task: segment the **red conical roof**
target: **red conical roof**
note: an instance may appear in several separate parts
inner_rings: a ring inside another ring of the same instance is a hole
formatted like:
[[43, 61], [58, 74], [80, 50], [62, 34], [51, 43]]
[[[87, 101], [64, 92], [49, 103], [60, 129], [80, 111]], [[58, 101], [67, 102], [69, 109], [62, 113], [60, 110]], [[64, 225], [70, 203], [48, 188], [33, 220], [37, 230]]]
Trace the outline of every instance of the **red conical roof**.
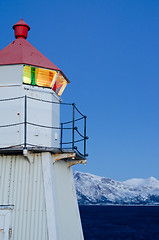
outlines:
[[[67, 78], [60, 69], [47, 58], [39, 51], [29, 43], [26, 39], [27, 36], [22, 36], [25, 35], [20, 33], [25, 31], [24, 30], [23, 28], [28, 31], [31, 28], [21, 19], [18, 23], [13, 26], [13, 29], [18, 32], [19, 35], [16, 35], [17, 39], [15, 40], [3, 49], [0, 52], [0, 65], [6, 65], [21, 64], [25, 64], [44, 68], [48, 68], [48, 69], [60, 71], [64, 76], [67, 80], [69, 82]], [[21, 29], [16, 29], [17, 27], [21, 27]]]

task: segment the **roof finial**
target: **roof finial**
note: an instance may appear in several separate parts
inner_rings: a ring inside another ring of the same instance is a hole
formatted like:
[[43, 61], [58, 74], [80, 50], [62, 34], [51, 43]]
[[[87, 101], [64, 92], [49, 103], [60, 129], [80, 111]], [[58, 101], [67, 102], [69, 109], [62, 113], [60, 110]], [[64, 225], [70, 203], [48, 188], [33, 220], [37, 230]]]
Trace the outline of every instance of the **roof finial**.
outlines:
[[28, 34], [28, 32], [30, 29], [29, 25], [26, 24], [23, 20], [22, 18], [20, 21], [13, 25], [13, 28], [15, 32], [15, 38], [22, 38], [26, 39]]

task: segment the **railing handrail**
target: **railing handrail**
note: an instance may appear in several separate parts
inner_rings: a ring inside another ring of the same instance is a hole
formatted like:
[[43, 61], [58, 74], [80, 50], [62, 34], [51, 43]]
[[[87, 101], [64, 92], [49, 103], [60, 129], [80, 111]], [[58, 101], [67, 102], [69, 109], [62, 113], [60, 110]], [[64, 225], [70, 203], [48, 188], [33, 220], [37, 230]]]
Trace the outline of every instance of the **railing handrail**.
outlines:
[[[88, 138], [86, 134], [86, 116], [79, 111], [79, 110], [74, 103], [70, 104], [71, 103], [49, 101], [47, 100], [36, 98], [25, 95], [25, 96], [10, 98], [0, 99], [0, 102], [10, 101], [24, 99], [24, 121], [19, 123], [14, 123], [2, 125], [0, 125], [0, 128], [14, 127], [15, 126], [22, 125], [23, 123], [24, 127], [24, 143], [21, 145], [24, 145], [24, 148], [27, 148], [27, 145], [33, 145], [28, 143], [27, 142], [27, 126], [30, 125], [38, 127], [42, 127], [44, 128], [61, 130], [61, 134], [60, 147], [62, 149], [64, 144], [65, 145], [68, 144], [72, 144], [72, 148], [71, 149], [76, 151], [81, 154], [79, 155], [86, 156], [87, 156], [86, 151], [86, 141]], [[59, 123], [62, 125], [59, 127], [50, 126], [29, 122], [27, 119], [27, 113], [28, 103], [27, 99], [28, 99], [45, 102], [45, 103], [58, 104], [72, 106], [73, 108], [73, 112], [72, 119], [71, 121], [63, 122]], [[72, 130], [72, 141], [64, 142], [63, 141], [63, 131], [65, 130]], [[79, 121], [83, 120], [84, 120], [84, 134], [80, 133], [80, 132], [76, 126], [75, 127], [75, 122]], [[84, 154], [81, 153], [75, 145], [75, 143], [81, 142], [83, 141], [84, 143]], [[75, 118], [75, 117], [75, 110], [83, 117]], [[75, 139], [75, 132], [83, 139]], [[62, 126], [67, 124], [72, 124], [72, 127], [63, 127], [65, 126]]]
[[18, 100], [24, 98], [26, 96], [22, 96], [20, 97], [8, 98], [4, 99], [0, 99], [0, 102], [5, 101]]
[[68, 105], [73, 105], [71, 103], [67, 103], [59, 101], [57, 102], [46, 100], [32, 97], [28, 96], [27, 97], [27, 98], [32, 100], [39, 101], [47, 103], [59, 104]]

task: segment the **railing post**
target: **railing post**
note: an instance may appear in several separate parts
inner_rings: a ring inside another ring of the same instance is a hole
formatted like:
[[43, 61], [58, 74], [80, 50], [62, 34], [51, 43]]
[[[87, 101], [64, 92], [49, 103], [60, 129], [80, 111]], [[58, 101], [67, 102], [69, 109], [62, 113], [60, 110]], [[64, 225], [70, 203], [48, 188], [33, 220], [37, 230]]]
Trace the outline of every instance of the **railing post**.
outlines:
[[61, 134], [60, 145], [61, 151], [62, 149], [62, 144], [63, 132], [63, 123], [61, 123]]
[[26, 145], [27, 133], [27, 97], [25, 94], [24, 103], [24, 149], [26, 149]]
[[86, 118], [88, 117], [84, 116], [84, 156], [86, 156], [86, 142], [87, 138], [86, 133]]
[[74, 150], [74, 146], [75, 148], [74, 143], [74, 136], [75, 122], [75, 104], [74, 103], [72, 104], [73, 108], [73, 117], [72, 122], [73, 120], [72, 125], [72, 150]]

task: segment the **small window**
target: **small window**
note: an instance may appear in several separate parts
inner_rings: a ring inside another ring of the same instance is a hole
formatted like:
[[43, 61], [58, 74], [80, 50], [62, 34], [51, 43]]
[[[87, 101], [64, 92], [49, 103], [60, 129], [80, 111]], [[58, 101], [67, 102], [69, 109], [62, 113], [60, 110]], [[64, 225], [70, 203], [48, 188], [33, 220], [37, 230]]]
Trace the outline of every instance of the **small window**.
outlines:
[[26, 84], [27, 84], [50, 88], [54, 90], [58, 96], [61, 96], [67, 84], [67, 82], [66, 80], [61, 73], [56, 71], [39, 68], [25, 65], [24, 67], [23, 74], [23, 83]]

